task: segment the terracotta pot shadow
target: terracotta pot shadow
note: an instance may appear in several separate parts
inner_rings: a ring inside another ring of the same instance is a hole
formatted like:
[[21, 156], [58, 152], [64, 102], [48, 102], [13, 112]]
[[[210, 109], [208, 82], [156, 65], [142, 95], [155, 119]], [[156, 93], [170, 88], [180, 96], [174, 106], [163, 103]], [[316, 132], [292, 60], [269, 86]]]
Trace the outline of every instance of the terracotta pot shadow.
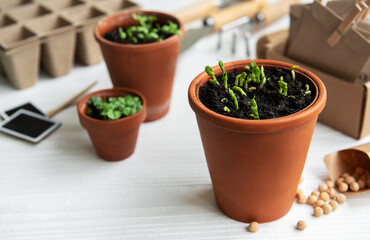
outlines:
[[[116, 161], [125, 159], [132, 155], [135, 149], [138, 134], [141, 123], [143, 122], [146, 116], [146, 99], [142, 94], [134, 90], [126, 88], [115, 88], [111, 89], [107, 89], [94, 92], [88, 94], [81, 99], [77, 105], [77, 109], [81, 125], [86, 129], [97, 153], [101, 158], [110, 161]], [[87, 105], [88, 100], [93, 96], [105, 98], [112, 97], [125, 96], [129, 94], [138, 97], [142, 100], [142, 110], [131, 116], [115, 120], [101, 120], [92, 118], [86, 115]]]
[[[302, 68], [296, 69], [296, 75], [302, 78], [306, 78], [315, 97], [314, 101], [306, 108], [296, 113], [279, 118], [263, 120], [250, 120], [228, 117], [212, 111], [202, 104], [199, 98], [199, 88], [205, 84], [209, 78], [205, 72], [198, 75], [191, 83], [188, 94], [190, 105], [195, 112], [216, 200], [219, 207], [226, 215], [238, 221], [247, 222], [255, 221], [260, 222], [269, 222], [284, 216], [290, 209], [294, 201], [297, 189], [304, 166], [318, 115], [325, 106], [326, 98], [326, 90], [321, 80], [312, 73]], [[265, 69], [278, 67], [290, 71], [292, 64], [268, 60], [254, 60], [259, 66], [263, 65]], [[244, 60], [224, 64], [226, 71], [231, 72], [236, 68], [242, 71], [244, 66], [249, 65], [252, 60]], [[213, 69], [216, 75], [221, 75], [221, 71], [217, 65]]]
[[147, 117], [145, 121], [154, 121], [166, 115], [169, 110], [170, 102], [175, 71], [182, 36], [174, 35], [162, 41], [154, 43], [133, 45], [131, 44], [121, 44], [112, 42], [103, 38], [104, 34], [120, 26], [130, 26], [136, 24], [135, 20], [131, 17], [132, 13], [140, 12], [144, 15], [153, 15], [157, 17], [159, 22], [165, 23], [168, 19], [178, 24], [184, 35], [184, 30], [180, 20], [173, 15], [154, 11], [145, 11], [133, 10], [119, 13], [109, 16], [101, 20], [97, 25], [94, 32], [95, 37], [99, 44], [102, 52], [114, 87], [126, 87], [138, 90], [143, 93], [147, 100]]

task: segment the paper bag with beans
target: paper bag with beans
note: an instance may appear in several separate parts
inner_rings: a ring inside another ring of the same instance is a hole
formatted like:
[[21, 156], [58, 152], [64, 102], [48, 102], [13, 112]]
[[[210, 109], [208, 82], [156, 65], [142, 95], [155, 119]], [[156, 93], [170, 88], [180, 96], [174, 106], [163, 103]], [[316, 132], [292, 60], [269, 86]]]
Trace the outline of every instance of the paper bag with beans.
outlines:
[[292, 58], [344, 80], [362, 85], [365, 82], [370, 81], [370, 24], [365, 21], [368, 11], [367, 1], [370, 5], [370, 0], [363, 0], [356, 3], [356, 1], [346, 1], [346, 3], [341, 3], [344, 1], [336, 1], [331, 4], [331, 8], [323, 5], [320, 1], [316, 1], [311, 4], [303, 5], [296, 5], [291, 7], [291, 24], [286, 52], [287, 56]]

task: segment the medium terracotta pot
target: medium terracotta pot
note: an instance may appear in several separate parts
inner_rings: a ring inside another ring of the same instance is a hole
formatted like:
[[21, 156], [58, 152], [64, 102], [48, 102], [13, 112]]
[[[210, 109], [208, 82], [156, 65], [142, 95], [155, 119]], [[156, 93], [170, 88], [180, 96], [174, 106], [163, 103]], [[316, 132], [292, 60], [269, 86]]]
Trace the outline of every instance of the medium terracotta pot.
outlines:
[[[134, 90], [126, 88], [114, 88], [110, 89], [106, 89], [90, 93], [82, 98], [78, 103], [77, 107], [80, 123], [87, 131], [98, 155], [103, 159], [110, 161], [116, 161], [126, 159], [134, 152], [138, 134], [141, 123], [143, 122], [146, 116], [146, 99], [142, 94]], [[142, 110], [131, 116], [115, 120], [101, 120], [90, 117], [86, 115], [87, 105], [88, 100], [93, 96], [106, 98], [113, 97], [125, 96], [128, 95], [138, 96], [142, 102]]]
[[[145, 44], [134, 45], [130, 44], [121, 44], [112, 42], [103, 38], [104, 34], [120, 26], [130, 26], [135, 24], [135, 20], [131, 16], [131, 14], [140, 10], [133, 10], [119, 13], [106, 17], [99, 22], [96, 27], [94, 33], [102, 51], [112, 82], [115, 87], [126, 87], [138, 90], [143, 93], [147, 100], [147, 116], [146, 121], [154, 121], [166, 115], [169, 109], [173, 82], [178, 55], [182, 36], [174, 35], [160, 42]], [[184, 30], [180, 20], [173, 15], [160, 12], [150, 11], [140, 11], [144, 15], [156, 15], [159, 21], [164, 23], [170, 20], [178, 24], [184, 35]]]
[[[324, 107], [326, 100], [326, 89], [320, 79], [312, 73], [302, 68], [298, 68], [295, 75], [307, 78], [312, 92], [315, 96], [314, 101], [306, 108], [296, 113], [275, 119], [259, 120], [250, 120], [228, 117], [212, 111], [202, 104], [199, 98], [199, 88], [205, 84], [209, 78], [205, 72], [198, 75], [191, 83], [188, 94], [190, 105], [195, 112], [216, 199], [219, 208], [228, 216], [238, 221], [247, 222], [255, 221], [260, 222], [272, 221], [285, 215], [290, 209], [294, 201], [297, 189], [305, 163], [310, 143], [318, 116]], [[269, 60], [254, 60], [259, 66], [263, 65], [265, 69], [275, 67], [282, 68], [290, 71], [292, 64]], [[243, 72], [243, 67], [250, 64], [251, 60], [244, 60], [224, 64], [226, 71], [231, 72], [236, 68]], [[216, 75], [221, 75], [221, 71], [217, 65], [213, 69]]]

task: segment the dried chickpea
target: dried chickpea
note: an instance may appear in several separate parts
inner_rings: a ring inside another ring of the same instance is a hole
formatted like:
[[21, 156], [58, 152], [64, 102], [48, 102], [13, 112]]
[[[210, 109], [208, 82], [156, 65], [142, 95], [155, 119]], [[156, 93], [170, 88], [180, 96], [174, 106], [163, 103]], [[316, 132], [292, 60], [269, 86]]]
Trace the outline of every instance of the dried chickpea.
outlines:
[[332, 212], [332, 208], [330, 204], [326, 204], [322, 206], [322, 207], [324, 214], [330, 214]]
[[318, 199], [318, 197], [314, 195], [310, 195], [307, 199], [307, 204], [312, 205], [316, 203]]
[[320, 207], [324, 205], [326, 203], [322, 200], [320, 199], [317, 201], [316, 202], [314, 206], [316, 207]]
[[346, 196], [343, 194], [341, 193], [337, 195], [336, 200], [339, 204], [341, 204], [345, 202], [346, 200]]
[[358, 190], [359, 192], [360, 187], [358, 183], [356, 182], [352, 182], [349, 186], [351, 191], [357, 192]]
[[329, 202], [329, 203], [332, 208], [332, 211], [335, 211], [338, 207], [338, 202], [334, 200], [332, 201]]
[[339, 186], [340, 184], [340, 183], [344, 182], [344, 178], [342, 177], [338, 178], [336, 181], [336, 185]]
[[315, 196], [318, 197], [319, 197], [320, 193], [319, 191], [314, 191], [310, 194]]
[[324, 192], [328, 190], [328, 187], [326, 183], [321, 183], [318, 188], [318, 189], [320, 192]]
[[348, 184], [352, 184], [350, 183], [355, 182], [355, 180], [352, 176], [348, 176], [344, 178], [344, 182]]
[[330, 180], [329, 180], [325, 182], [327, 183], [325, 184], [329, 187], [327, 188], [333, 188], [334, 186], [334, 182]]
[[361, 167], [357, 167], [355, 171], [355, 173], [360, 174], [366, 173], [365, 172], [365, 170]]
[[248, 231], [255, 233], [256, 232], [259, 230], [259, 224], [256, 222], [251, 222], [249, 226], [248, 227]]
[[307, 228], [307, 223], [305, 221], [301, 220], [299, 222], [298, 220], [297, 227], [295, 227], [299, 230], [303, 231], [304, 230]]
[[307, 198], [303, 193], [299, 193], [297, 196], [297, 202], [301, 204], [302, 204], [306, 203], [307, 199]]
[[298, 195], [299, 194], [303, 194], [304, 193], [303, 189], [299, 188], [297, 190], [297, 197]]
[[344, 173], [340, 176], [343, 178], [347, 178], [345, 177], [350, 176], [350, 174], [348, 173]]
[[319, 217], [323, 215], [323, 209], [320, 207], [316, 207], [315, 206], [313, 215], [317, 217]]
[[330, 198], [333, 199], [336, 197], [336, 193], [337, 193], [335, 189], [334, 188], [330, 188], [332, 189], [329, 189], [328, 193]]
[[326, 192], [322, 192], [321, 191], [320, 196], [319, 198], [325, 202], [327, 202], [330, 198], [329, 194]]
[[343, 182], [339, 184], [338, 188], [340, 192], [344, 192], [348, 191], [348, 184], [347, 184]]
[[366, 187], [366, 181], [362, 179], [360, 179], [358, 180], [358, 184], [360, 188], [361, 189], [367, 188]]

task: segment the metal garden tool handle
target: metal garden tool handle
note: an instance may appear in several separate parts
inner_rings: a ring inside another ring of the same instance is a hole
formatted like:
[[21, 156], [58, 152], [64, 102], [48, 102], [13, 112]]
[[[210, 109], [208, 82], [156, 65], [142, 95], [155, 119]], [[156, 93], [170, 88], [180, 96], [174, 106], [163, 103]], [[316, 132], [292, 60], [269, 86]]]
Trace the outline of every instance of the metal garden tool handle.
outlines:
[[263, 0], [259, 1], [249, 1], [231, 6], [222, 10], [217, 11], [213, 13], [208, 17], [213, 20], [213, 31], [217, 31], [221, 30], [221, 27], [226, 24], [242, 17], [251, 17], [255, 15], [256, 13], [260, 12], [263, 7], [267, 5], [267, 1], [266, 0]]
[[204, 0], [202, 1], [194, 4], [179, 10], [175, 12], [175, 15], [184, 23], [188, 23], [197, 19], [202, 19], [208, 16], [214, 11], [218, 8], [218, 6], [214, 0]]

